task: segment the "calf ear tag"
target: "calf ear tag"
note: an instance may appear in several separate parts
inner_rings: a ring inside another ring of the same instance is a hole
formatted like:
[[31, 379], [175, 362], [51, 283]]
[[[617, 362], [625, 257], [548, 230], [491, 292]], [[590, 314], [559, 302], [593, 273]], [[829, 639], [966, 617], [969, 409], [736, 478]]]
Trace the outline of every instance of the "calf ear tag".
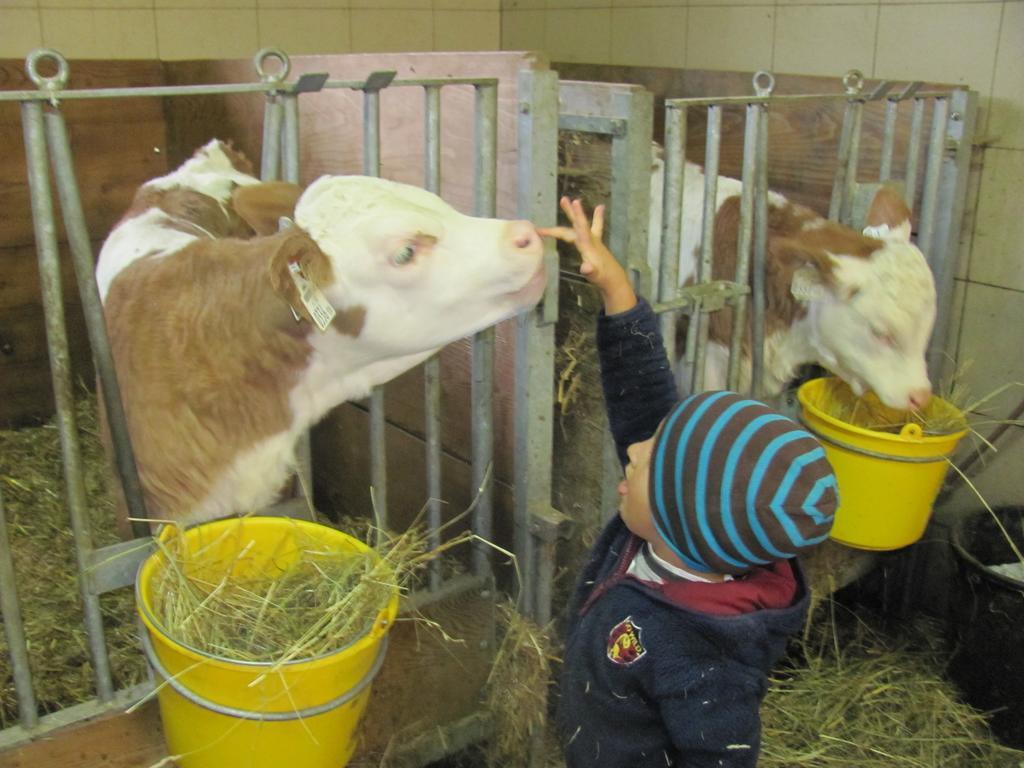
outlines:
[[325, 331], [335, 316], [336, 311], [317, 286], [306, 278], [299, 262], [289, 262], [289, 273], [299, 293], [300, 299], [320, 331]]
[[827, 289], [817, 278], [813, 269], [804, 267], [796, 270], [793, 275], [790, 290], [791, 294], [801, 303], [807, 303], [812, 300], [824, 298], [828, 293]]

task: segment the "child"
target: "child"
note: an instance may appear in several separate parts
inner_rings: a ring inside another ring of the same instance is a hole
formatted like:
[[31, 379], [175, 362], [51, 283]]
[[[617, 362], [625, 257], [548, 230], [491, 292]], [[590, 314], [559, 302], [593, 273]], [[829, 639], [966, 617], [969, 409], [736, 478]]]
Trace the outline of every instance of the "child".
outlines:
[[580, 272], [601, 292], [605, 310], [598, 320], [597, 339], [610, 426], [625, 470], [618, 516], [610, 522], [595, 545], [572, 600], [560, 687], [559, 722], [568, 768], [719, 767], [756, 766], [760, 736], [759, 708], [767, 687], [767, 674], [785, 650], [787, 638], [802, 626], [809, 597], [795, 556], [827, 538], [837, 503], [835, 479], [818, 442], [795, 423], [758, 402], [725, 392], [703, 393], [679, 402], [655, 315], [647, 302], [635, 295], [623, 269], [602, 243], [603, 206], [596, 208], [592, 227], [579, 201], [561, 200], [572, 226], [540, 230], [541, 234], [574, 243], [584, 258]]

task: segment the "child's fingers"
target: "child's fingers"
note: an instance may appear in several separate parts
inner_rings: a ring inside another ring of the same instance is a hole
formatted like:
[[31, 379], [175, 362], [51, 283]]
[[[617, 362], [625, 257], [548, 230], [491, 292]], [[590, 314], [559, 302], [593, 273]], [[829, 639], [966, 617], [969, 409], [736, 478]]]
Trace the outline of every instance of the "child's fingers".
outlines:
[[577, 242], [581, 248], [590, 245], [590, 228], [588, 219], [582, 205], [582, 201], [578, 199], [572, 202], [572, 221], [573, 227], [576, 233]]
[[601, 204], [596, 207], [593, 216], [593, 222], [591, 228], [591, 234], [595, 240], [600, 241], [603, 239], [603, 233], [605, 214], [605, 205]]
[[576, 234], [573, 228], [567, 227], [558, 226], [554, 227], [537, 228], [537, 233], [542, 236], [546, 236], [553, 237], [564, 242], [571, 243], [576, 243]]

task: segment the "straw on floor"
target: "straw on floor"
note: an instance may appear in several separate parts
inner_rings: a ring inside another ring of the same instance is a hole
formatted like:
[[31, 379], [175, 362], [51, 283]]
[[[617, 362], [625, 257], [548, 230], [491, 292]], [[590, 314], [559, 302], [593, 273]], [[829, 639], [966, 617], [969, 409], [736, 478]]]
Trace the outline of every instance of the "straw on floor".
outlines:
[[961, 701], [953, 684], [942, 676], [947, 656], [941, 641], [942, 629], [926, 619], [903, 629], [898, 636], [885, 634], [851, 614], [837, 622], [829, 601], [811, 628], [801, 650], [790, 659], [790, 664], [775, 675], [762, 707], [762, 746], [760, 768], [849, 768], [869, 768], [967, 766], [974, 768], [1019, 768], [1024, 765], [1024, 753], [1001, 745], [992, 738], [983, 715]]
[[[83, 623], [72, 534], [65, 499], [59, 435], [54, 421], [40, 426], [14, 430], [0, 430], [0, 478], [32, 673], [40, 715], [89, 700], [95, 696], [93, 670]], [[97, 429], [95, 395], [82, 390], [76, 408], [93, 545], [101, 547], [118, 541], [114, 526], [114, 502], [109, 488], [107, 463]], [[132, 591], [126, 588], [100, 598], [115, 688], [127, 688], [144, 680], [146, 666], [137, 644]], [[0, 728], [17, 723], [18, 713], [5, 637], [0, 632]]]

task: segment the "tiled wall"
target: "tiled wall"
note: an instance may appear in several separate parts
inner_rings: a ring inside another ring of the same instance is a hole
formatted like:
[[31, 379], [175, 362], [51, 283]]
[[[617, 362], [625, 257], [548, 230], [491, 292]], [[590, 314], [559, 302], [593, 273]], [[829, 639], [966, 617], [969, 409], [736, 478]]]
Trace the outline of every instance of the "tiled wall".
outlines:
[[492, 50], [500, 48], [500, 0], [0, 0], [0, 57], [21, 57], [39, 45], [55, 48], [70, 58], [158, 58], [166, 60], [201, 58], [249, 58], [261, 46], [276, 46], [292, 54], [399, 51]]
[[[1024, 382], [1024, 49], [1024, 0], [981, 0], [977, 2], [864, 2], [835, 0], [503, 0], [502, 46], [507, 49], [543, 49], [556, 61], [739, 70], [768, 69], [776, 73], [838, 75], [855, 66], [871, 76], [968, 84], [980, 93], [981, 110], [977, 143], [984, 148], [972, 187], [963, 253], [957, 283], [953, 354], [961, 365], [971, 364], [964, 378], [975, 396], [982, 396], [1009, 382]], [[1024, 503], [1024, 427], [1013, 427], [973, 480], [991, 504]], [[1024, 395], [1023, 386], [1012, 388], [993, 402], [992, 415], [1002, 419]], [[980, 504], [966, 486], [940, 512], [945, 516]], [[995, 424], [981, 424], [978, 431], [989, 435]]]

